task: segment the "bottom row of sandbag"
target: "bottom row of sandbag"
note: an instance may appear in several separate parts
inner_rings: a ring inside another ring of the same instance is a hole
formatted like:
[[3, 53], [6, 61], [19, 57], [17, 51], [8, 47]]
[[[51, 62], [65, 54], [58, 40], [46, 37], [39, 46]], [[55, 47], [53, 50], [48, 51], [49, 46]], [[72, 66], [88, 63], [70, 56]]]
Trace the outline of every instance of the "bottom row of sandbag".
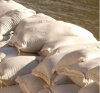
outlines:
[[46, 84], [43, 80], [34, 76], [30, 74], [28, 74], [23, 76], [17, 77], [16, 81], [18, 84], [19, 85], [14, 85], [6, 87], [0, 89], [0, 93], [99, 93], [99, 87], [96, 83], [92, 83], [82, 88], [81, 88], [73, 83], [71, 84], [67, 84], [59, 85], [51, 86], [51, 87]]

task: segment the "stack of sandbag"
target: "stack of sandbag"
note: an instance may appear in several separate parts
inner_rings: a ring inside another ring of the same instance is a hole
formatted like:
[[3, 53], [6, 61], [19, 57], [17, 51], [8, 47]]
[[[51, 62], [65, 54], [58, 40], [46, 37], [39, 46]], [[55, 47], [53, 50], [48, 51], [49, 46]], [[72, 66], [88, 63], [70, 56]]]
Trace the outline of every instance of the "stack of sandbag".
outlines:
[[72, 52], [68, 51], [60, 53], [54, 54], [45, 58], [32, 72], [32, 74], [43, 79], [44, 80], [49, 84], [47, 85], [54, 85], [53, 79], [54, 79], [56, 75], [55, 70], [55, 68], [58, 73], [62, 73], [62, 70], [66, 69], [65, 68], [78, 63], [83, 63], [87, 61], [91, 60], [95, 58], [100, 57], [100, 49], [91, 48], [89, 49], [85, 49], [75, 50], [75, 51], [73, 50]]
[[[35, 14], [35, 11], [33, 10], [28, 9], [22, 5], [15, 2], [11, 0], [7, 1], [1, 0], [0, 2], [0, 6], [4, 11], [5, 9], [4, 14], [0, 8], [0, 12], [1, 10], [0, 19], [0, 39], [3, 41], [0, 41], [0, 87], [4, 87], [0, 89], [0, 93], [99, 93], [99, 87], [100, 83], [99, 82], [100, 52], [100, 41], [97, 41], [93, 34], [87, 30], [76, 25], [69, 23], [57, 20], [47, 15], [41, 13]], [[7, 9], [5, 8], [10, 7]]]

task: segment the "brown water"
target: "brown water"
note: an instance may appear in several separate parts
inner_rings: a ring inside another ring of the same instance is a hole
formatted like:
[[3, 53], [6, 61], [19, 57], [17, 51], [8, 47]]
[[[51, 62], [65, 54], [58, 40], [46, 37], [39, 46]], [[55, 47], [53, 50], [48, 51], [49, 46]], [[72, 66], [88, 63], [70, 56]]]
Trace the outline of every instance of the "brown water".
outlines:
[[87, 29], [93, 33], [96, 38], [99, 38], [99, 0], [14, 0], [25, 5], [26, 6], [35, 10], [38, 12], [44, 13], [57, 19], [66, 21], [67, 22], [73, 23], [83, 27]]

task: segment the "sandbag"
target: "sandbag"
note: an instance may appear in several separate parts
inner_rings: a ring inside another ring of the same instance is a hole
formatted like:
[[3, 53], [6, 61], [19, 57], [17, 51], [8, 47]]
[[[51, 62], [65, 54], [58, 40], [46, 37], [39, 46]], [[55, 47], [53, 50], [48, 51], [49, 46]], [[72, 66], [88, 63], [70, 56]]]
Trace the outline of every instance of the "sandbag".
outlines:
[[0, 80], [2, 81], [3, 85], [7, 85], [6, 86], [10, 85], [15, 84], [15, 80], [17, 76], [21, 76], [32, 72], [30, 71], [38, 65], [38, 59], [41, 59], [37, 56], [15, 56], [17, 57], [13, 57], [5, 58], [0, 64]]
[[[32, 16], [21, 21], [17, 28], [16, 27], [15, 33], [12, 37], [10, 41], [9, 40], [9, 45], [13, 46], [15, 46], [13, 45], [18, 46], [18, 44], [20, 44], [19, 46], [20, 48], [17, 49], [20, 49], [21, 47], [21, 50], [25, 52], [35, 52], [39, 50], [40, 50], [43, 45], [45, 41], [45, 36], [44, 36], [46, 32], [46, 30], [43, 31], [39, 30], [38, 26], [39, 28], [38, 24], [47, 23], [52, 21], [56, 21], [55, 19], [51, 17], [41, 13], [38, 14], [33, 16]], [[30, 37], [35, 37], [33, 38]], [[24, 43], [25, 42], [27, 43]]]
[[[24, 24], [24, 27], [23, 25], [21, 31], [16, 34], [15, 37], [14, 39], [13, 37], [14, 43], [13, 41], [14, 45], [15, 46], [19, 49], [19, 50], [27, 52], [37, 52], [42, 48], [46, 41], [53, 37], [54, 38], [58, 39], [59, 37], [66, 36], [77, 36], [82, 37], [86, 38], [85, 37], [93, 39], [95, 39], [95, 37], [88, 31], [82, 28], [72, 24], [63, 22], [64, 21], [54, 21], [50, 22], [47, 22], [43, 23], [43, 21], [40, 25], [40, 23], [33, 25], [35, 24]], [[35, 38], [32, 38], [33, 37]]]
[[77, 92], [79, 93], [99, 93], [99, 86], [95, 83], [91, 83], [93, 84], [90, 84], [82, 88]]
[[5, 35], [9, 34], [10, 31], [15, 29], [15, 28], [22, 19], [29, 17], [35, 14], [33, 10], [27, 9], [26, 10], [22, 11], [24, 10], [13, 10], [9, 11], [0, 17], [0, 34], [2, 35], [4, 35], [7, 34]]
[[94, 48], [100, 48], [100, 41], [98, 41], [94, 43], [84, 44], [80, 44], [72, 45], [62, 46], [56, 49], [52, 52], [48, 51], [51, 53], [48, 55], [56, 54], [54, 53], [59, 53], [63, 52], [70, 51], [70, 52], [74, 50], [84, 49], [85, 47], [85, 49]]
[[97, 58], [90, 60], [86, 62], [80, 63], [75, 64], [70, 66], [63, 69], [62, 72], [64, 73], [71, 78], [74, 83], [82, 87], [88, 84], [93, 82], [93, 80], [92, 79], [87, 77], [86, 75], [89, 70], [94, 68], [95, 67], [99, 66], [100, 65], [99, 61], [100, 63], [100, 58]]
[[36, 76], [36, 77], [40, 77], [42, 79], [49, 85], [55, 85], [54, 80], [55, 76], [56, 78], [56, 73], [53, 73], [53, 69], [54, 69], [56, 65], [59, 61], [65, 54], [63, 53], [59, 53], [61, 54], [56, 54], [49, 56], [45, 58], [44, 59], [36, 68], [32, 70], [32, 74]]
[[43, 87], [45, 84], [45, 82], [41, 80], [41, 79], [31, 75], [32, 74], [28, 74], [20, 77], [17, 77], [16, 81], [18, 82], [21, 89], [24, 93], [36, 93], [40, 90], [44, 88]]
[[[99, 85], [100, 85], [99, 76], [100, 78], [100, 72], [99, 68], [100, 70], [100, 65], [98, 66], [97, 66], [89, 70], [86, 75], [87, 77], [93, 80]], [[99, 62], [100, 62], [100, 61], [99, 60]]]
[[[1, 43], [0, 41], [0, 43], [2, 47], [0, 49], [0, 60], [4, 60], [2, 59], [12, 57], [17, 56], [36, 56], [36, 54], [31, 53], [27, 53], [21, 52], [20, 55], [18, 55], [18, 50], [14, 47], [10, 47], [7, 42], [6, 44], [5, 42], [4, 46], [2, 43], [4, 42]], [[41, 58], [43, 58], [42, 56]]]
[[14, 86], [3, 87], [5, 88], [0, 88], [0, 93], [23, 93], [19, 87], [18, 85], [12, 85]]
[[49, 87], [48, 87], [45, 89], [38, 92], [39, 93], [77, 93], [80, 88], [81, 87], [76, 86], [78, 85], [72, 84], [66, 84], [64, 85], [60, 85]]
[[56, 68], [55, 68], [58, 72], [65, 68], [74, 64], [83, 62], [91, 60], [95, 58], [100, 57], [100, 48], [88, 48], [90, 49], [83, 48], [85, 49], [81, 49], [73, 51], [69, 53], [63, 52], [67, 54], [66, 55], [62, 57], [62, 58], [59, 62], [58, 64], [57, 62]]
[[82, 37], [72, 36], [63, 36], [65, 37], [61, 37], [57, 39], [53, 38], [49, 38], [51, 39], [47, 41], [39, 53], [41, 56], [45, 56], [50, 55], [48, 54], [54, 51], [54, 50], [58, 48], [63, 46], [74, 45], [79, 44], [77, 45], [82, 44], [86, 44], [90, 43], [90, 44], [98, 41], [95, 39], [91, 40], [93, 39], [88, 38], [84, 37], [86, 38]]
[[20, 4], [12, 0], [7, 1], [3, 0], [1, 1], [0, 2], [0, 16], [4, 14], [9, 11], [17, 9], [19, 10], [20, 9], [27, 9], [27, 8]]

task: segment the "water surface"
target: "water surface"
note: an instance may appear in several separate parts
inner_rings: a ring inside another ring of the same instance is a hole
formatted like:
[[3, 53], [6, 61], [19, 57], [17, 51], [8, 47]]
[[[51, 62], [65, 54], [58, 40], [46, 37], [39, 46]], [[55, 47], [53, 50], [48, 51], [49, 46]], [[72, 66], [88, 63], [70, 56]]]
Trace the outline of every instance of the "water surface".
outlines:
[[96, 38], [99, 38], [99, 0], [14, 0], [16, 1], [23, 4], [29, 8], [33, 9], [37, 11], [37, 13], [39, 12], [44, 13], [55, 18], [56, 19], [61, 20], [72, 23], [76, 24], [87, 29], [93, 33]]

